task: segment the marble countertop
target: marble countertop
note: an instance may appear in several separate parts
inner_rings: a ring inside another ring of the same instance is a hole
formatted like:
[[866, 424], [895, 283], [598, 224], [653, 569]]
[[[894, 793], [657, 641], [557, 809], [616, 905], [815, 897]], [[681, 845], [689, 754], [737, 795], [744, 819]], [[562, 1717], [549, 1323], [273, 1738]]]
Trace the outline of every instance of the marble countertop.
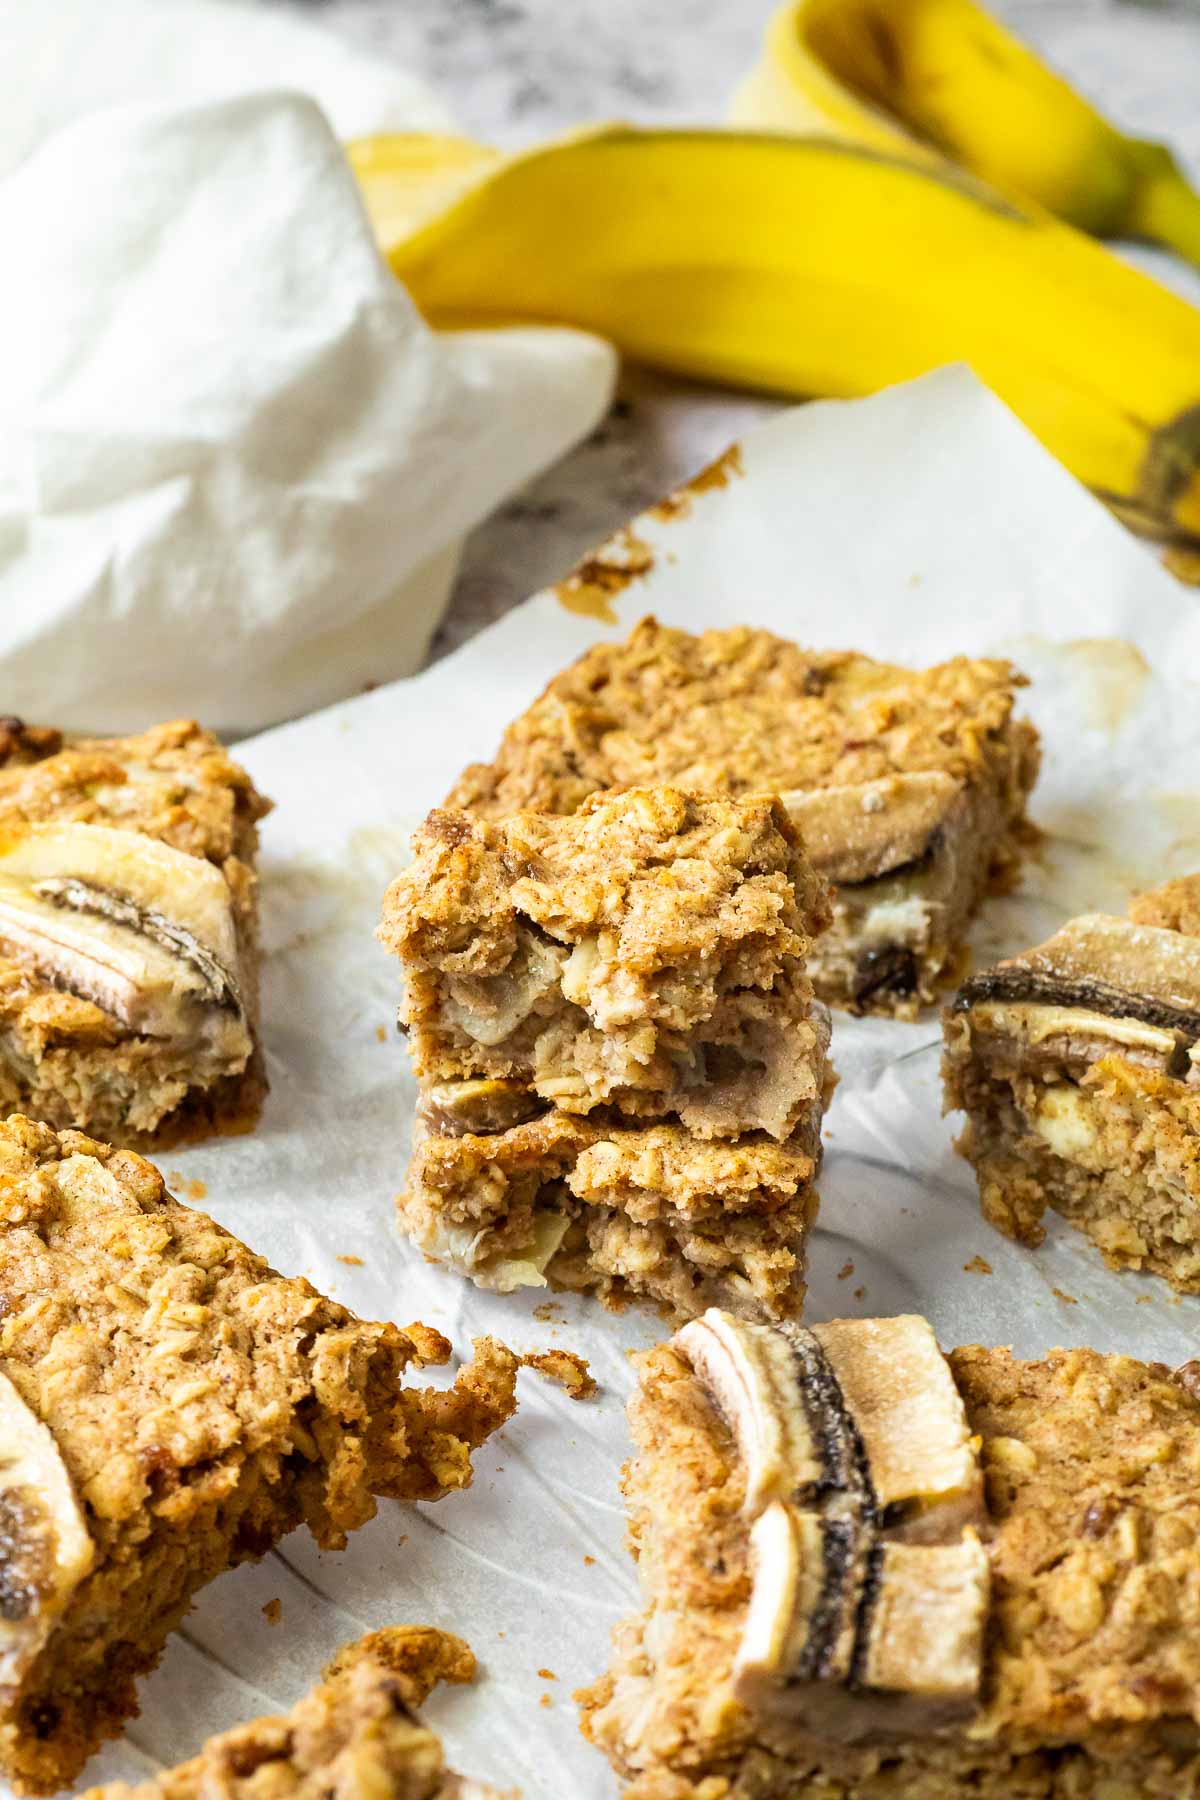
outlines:
[[[703, 123], [721, 119], [732, 87], [754, 59], [773, 0], [681, 0], [657, 9], [640, 0], [259, 0], [317, 21], [424, 75], [458, 119], [466, 133], [511, 148], [588, 121], [622, 118], [649, 123]], [[627, 367], [613, 411], [591, 438], [478, 529], [468, 542], [451, 605], [432, 648], [440, 656], [573, 565], [579, 556], [623, 521], [707, 462], [753, 422], [776, 409], [769, 400], [706, 388]], [[992, 0], [996, 10], [1127, 129], [1169, 141], [1200, 180], [1200, 5], [1194, 0], [1162, 4], [1125, 0]], [[1137, 251], [1135, 258], [1200, 303], [1200, 280], [1171, 259]]]

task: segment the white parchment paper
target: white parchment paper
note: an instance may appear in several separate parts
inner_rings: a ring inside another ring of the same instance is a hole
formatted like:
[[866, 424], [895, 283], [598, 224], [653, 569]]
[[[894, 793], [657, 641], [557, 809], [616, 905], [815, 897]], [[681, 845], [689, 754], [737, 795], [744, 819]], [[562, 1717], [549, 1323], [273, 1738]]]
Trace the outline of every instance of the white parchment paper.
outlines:
[[[741, 473], [674, 514], [634, 522], [654, 566], [618, 595], [611, 627], [543, 593], [429, 672], [243, 744], [239, 753], [278, 808], [264, 826], [265, 1029], [272, 1091], [259, 1132], [166, 1159], [177, 1187], [290, 1272], [301, 1271], [366, 1316], [428, 1320], [463, 1345], [473, 1332], [495, 1331], [520, 1349], [566, 1344], [588, 1355], [604, 1392], [580, 1405], [526, 1374], [520, 1416], [479, 1455], [474, 1489], [422, 1510], [388, 1504], [342, 1555], [319, 1556], [305, 1536], [210, 1587], [143, 1693], [143, 1713], [124, 1742], [92, 1763], [93, 1781], [190, 1754], [208, 1732], [292, 1702], [341, 1640], [388, 1622], [431, 1621], [466, 1635], [483, 1663], [476, 1688], [435, 1698], [428, 1709], [462, 1770], [522, 1789], [529, 1800], [604, 1800], [617, 1790], [604, 1762], [579, 1739], [569, 1691], [606, 1666], [608, 1627], [637, 1601], [616, 1482], [628, 1447], [621, 1408], [630, 1380], [624, 1353], [661, 1335], [656, 1317], [561, 1299], [547, 1318], [544, 1292], [495, 1298], [427, 1265], [394, 1233], [392, 1199], [403, 1180], [414, 1091], [394, 1022], [398, 974], [372, 936], [382, 890], [406, 857], [406, 835], [469, 759], [490, 755], [502, 728], [554, 671], [604, 633], [624, 634], [645, 610], [688, 628], [750, 622], [820, 646], [847, 646], [917, 664], [961, 651], [1010, 653], [1033, 678], [1026, 703], [1045, 740], [1046, 763], [1032, 811], [1047, 835], [1019, 896], [990, 905], [978, 936], [980, 955], [1026, 946], [1087, 905], [1122, 909], [1129, 889], [1200, 865], [1200, 609], [965, 373], [951, 370], [863, 402], [814, 406], [783, 414], [744, 441]], [[1200, 1302], [1176, 1300], [1156, 1279], [1110, 1273], [1081, 1237], [1055, 1225], [1038, 1253], [1013, 1247], [981, 1222], [970, 1172], [951, 1150], [955, 1123], [940, 1117], [937, 1021], [898, 1025], [836, 1018], [833, 1052], [843, 1079], [828, 1123], [820, 1224], [812, 1248], [809, 1317], [922, 1310], [945, 1342], [1010, 1342], [1023, 1354], [1077, 1342], [1180, 1361], [1195, 1353]], [[283, 1617], [273, 1626], [259, 1609], [278, 1597]]]

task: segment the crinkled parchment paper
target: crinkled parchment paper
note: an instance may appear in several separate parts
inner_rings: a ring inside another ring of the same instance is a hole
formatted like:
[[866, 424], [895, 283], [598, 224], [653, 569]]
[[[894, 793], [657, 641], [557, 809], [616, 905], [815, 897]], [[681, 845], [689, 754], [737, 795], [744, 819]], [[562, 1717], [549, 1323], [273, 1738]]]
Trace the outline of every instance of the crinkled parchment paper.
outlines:
[[[1026, 945], [1084, 906], [1122, 908], [1129, 888], [1200, 864], [1200, 610], [965, 373], [949, 371], [858, 404], [810, 406], [769, 422], [689, 497], [637, 521], [599, 560], [626, 570], [539, 596], [431, 671], [243, 744], [239, 753], [278, 806], [264, 829], [265, 1025], [272, 1091], [260, 1131], [166, 1159], [179, 1193], [202, 1204], [287, 1271], [300, 1271], [367, 1316], [428, 1320], [464, 1346], [472, 1332], [499, 1332], [519, 1349], [564, 1344], [587, 1354], [604, 1391], [583, 1405], [525, 1374], [521, 1414], [480, 1456], [473, 1490], [421, 1510], [387, 1504], [344, 1554], [319, 1556], [304, 1536], [209, 1588], [143, 1694], [143, 1717], [89, 1772], [94, 1780], [189, 1754], [208, 1732], [294, 1700], [340, 1640], [388, 1622], [431, 1621], [466, 1635], [483, 1664], [477, 1687], [436, 1698], [428, 1708], [461, 1768], [546, 1800], [613, 1796], [616, 1782], [578, 1735], [569, 1691], [605, 1667], [609, 1626], [636, 1601], [616, 1481], [627, 1446], [621, 1407], [630, 1381], [624, 1352], [661, 1334], [652, 1314], [610, 1314], [542, 1291], [499, 1299], [423, 1263], [395, 1234], [391, 1201], [404, 1175], [414, 1091], [394, 1022], [398, 975], [372, 936], [382, 890], [404, 860], [406, 835], [467, 760], [489, 755], [503, 726], [560, 666], [601, 635], [625, 632], [645, 610], [689, 628], [750, 622], [820, 646], [848, 646], [918, 664], [960, 651], [1009, 653], [1034, 679], [1025, 702], [1043, 734], [1047, 759], [1032, 811], [1046, 835], [1019, 896], [990, 905], [977, 942], [981, 955]], [[940, 1116], [937, 1021], [898, 1025], [836, 1018], [833, 1048], [842, 1081], [828, 1124], [820, 1224], [812, 1249], [810, 1317], [922, 1310], [946, 1343], [1008, 1341], [1025, 1354], [1076, 1342], [1179, 1361], [1193, 1354], [1200, 1309], [1151, 1278], [1112, 1274], [1079, 1236], [1053, 1226], [1040, 1252], [1017, 1249], [980, 1221], [971, 1175], [950, 1147], [956, 1125]], [[277, 1598], [283, 1615], [273, 1626], [259, 1609]]]

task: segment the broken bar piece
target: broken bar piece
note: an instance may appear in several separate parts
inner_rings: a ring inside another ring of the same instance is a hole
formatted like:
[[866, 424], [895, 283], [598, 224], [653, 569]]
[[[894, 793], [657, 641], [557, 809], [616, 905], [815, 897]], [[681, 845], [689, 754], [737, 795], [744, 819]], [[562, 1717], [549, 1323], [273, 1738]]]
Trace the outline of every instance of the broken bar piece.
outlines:
[[60, 733], [8, 721], [0, 737], [0, 1116], [16, 1107], [59, 1128], [84, 1129], [136, 1148], [160, 1147], [217, 1131], [245, 1130], [257, 1120], [266, 1086], [258, 1036], [257, 823], [269, 806], [212, 735], [185, 721], [124, 739], [62, 739]]
[[1151, 1270], [1186, 1292], [1200, 1291], [1200, 935], [1199, 883], [1178, 882], [1135, 900], [1128, 919], [1096, 914], [1075, 918], [1041, 946], [970, 977], [945, 1016], [945, 1108], [966, 1111], [968, 1121], [957, 1146], [975, 1168], [984, 1217], [1006, 1234], [1030, 1245], [1043, 1240], [1043, 1214], [1051, 1208], [1092, 1238], [1112, 1266]]
[[260, 1718], [211, 1738], [194, 1758], [141, 1783], [114, 1782], [88, 1790], [78, 1800], [232, 1800], [506, 1800], [496, 1789], [450, 1772], [438, 1736], [420, 1721], [415, 1711], [438, 1681], [467, 1682], [473, 1678], [476, 1661], [463, 1640], [433, 1629], [393, 1627], [371, 1633], [339, 1651], [320, 1682], [285, 1715]]
[[509, 1351], [485, 1338], [450, 1391], [404, 1384], [407, 1367], [449, 1360], [450, 1343], [424, 1326], [363, 1322], [298, 1278], [284, 1278], [211, 1219], [174, 1201], [155, 1168], [139, 1156], [16, 1115], [0, 1126], [0, 1771], [20, 1793], [45, 1793], [73, 1779], [92, 1750], [137, 1711], [135, 1679], [153, 1666], [199, 1589], [229, 1567], [264, 1554], [290, 1530], [305, 1523], [323, 1548], [335, 1548], [375, 1514], [377, 1496], [426, 1501], [470, 1483], [472, 1451], [512, 1414], [516, 1363]]
[[594, 791], [667, 782], [690, 792], [736, 796], [778, 792], [790, 810], [815, 867], [834, 889], [834, 918], [811, 954], [809, 969], [819, 998], [852, 1011], [912, 1017], [959, 968], [968, 924], [989, 886], [1019, 865], [1025, 802], [1037, 774], [1037, 732], [1013, 715], [1014, 695], [1025, 679], [1007, 661], [960, 658], [917, 672], [853, 652], [817, 652], [746, 626], [691, 635], [647, 618], [622, 643], [599, 643], [552, 680], [542, 695], [507, 729], [493, 762], [467, 768], [446, 804], [494, 820], [520, 808], [572, 814]]
[[639, 1385], [629, 1405], [636, 1452], [624, 1476], [646, 1610], [616, 1628], [611, 1670], [579, 1696], [584, 1734], [609, 1757], [630, 1800], [1110, 1800], [1117, 1795], [1176, 1800], [1200, 1794], [1200, 1592], [1196, 1578], [1200, 1507], [1191, 1473], [1200, 1450], [1200, 1408], [1189, 1372], [1078, 1349], [1020, 1363], [1006, 1349], [968, 1348], [943, 1355], [920, 1317], [763, 1326], [711, 1311], [639, 1359]]
[[641, 1293], [683, 1318], [718, 1300], [739, 1310], [795, 1313], [804, 1295], [804, 1243], [815, 1212], [821, 1117], [831, 1084], [826, 1065], [829, 1017], [813, 996], [804, 961], [827, 917], [826, 894], [778, 800], [701, 799], [665, 787], [594, 796], [567, 818], [526, 812], [495, 822], [436, 810], [415, 838], [416, 860], [388, 889], [379, 937], [401, 960], [405, 989], [401, 1015], [421, 1093], [412, 1167], [399, 1210], [402, 1227], [425, 1252], [499, 1291], [551, 1281], [611, 1298]]

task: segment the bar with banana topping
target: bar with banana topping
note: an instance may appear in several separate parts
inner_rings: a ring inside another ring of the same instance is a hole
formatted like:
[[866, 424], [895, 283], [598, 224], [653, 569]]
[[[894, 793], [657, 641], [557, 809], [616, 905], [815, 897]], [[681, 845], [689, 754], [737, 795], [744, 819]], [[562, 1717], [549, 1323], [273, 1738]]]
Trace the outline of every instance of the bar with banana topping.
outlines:
[[135, 1679], [152, 1667], [200, 1588], [229, 1567], [264, 1554], [289, 1531], [305, 1523], [323, 1548], [335, 1548], [375, 1514], [377, 1496], [426, 1501], [470, 1483], [472, 1451], [513, 1412], [516, 1358], [487, 1338], [449, 1391], [405, 1383], [406, 1369], [449, 1360], [448, 1340], [424, 1326], [363, 1322], [298, 1278], [284, 1278], [211, 1219], [173, 1200], [156, 1168], [137, 1155], [15, 1115], [0, 1125], [0, 1773], [21, 1793], [47, 1793], [73, 1779], [92, 1750], [137, 1711]]
[[59, 1128], [87, 1129], [135, 1147], [160, 1146], [213, 1131], [246, 1129], [258, 1116], [266, 1086], [258, 1041], [257, 822], [269, 807], [213, 736], [191, 722], [171, 723], [125, 739], [63, 739], [60, 733], [7, 720], [0, 731], [0, 1114], [16, 1107]]
[[599, 643], [554, 679], [526, 712], [509, 726], [492, 763], [470, 765], [453, 788], [446, 805], [494, 820], [523, 807], [569, 815], [593, 792], [667, 781], [690, 792], [736, 796], [778, 792], [800, 829], [813, 863], [833, 889], [833, 923], [814, 947], [809, 968], [818, 995], [834, 1007], [908, 1017], [931, 1000], [961, 964], [966, 927], [991, 883], [1011, 875], [1020, 862], [1025, 801], [1038, 768], [1037, 733], [1014, 715], [1014, 693], [1025, 680], [1007, 661], [958, 658], [919, 672], [879, 662], [856, 652], [814, 652], [748, 626], [691, 635], [646, 618], [623, 643]]
[[87, 1790], [78, 1800], [234, 1800], [507, 1800], [498, 1790], [449, 1771], [441, 1742], [415, 1712], [438, 1682], [464, 1683], [473, 1680], [476, 1660], [463, 1640], [433, 1628], [394, 1627], [372, 1632], [339, 1651], [316, 1686], [285, 1715], [260, 1718], [215, 1736], [191, 1760], [137, 1784], [114, 1782]]
[[1200, 1453], [1200, 1383], [1194, 1373], [1083, 1350], [1054, 1351], [1037, 1363], [979, 1346], [942, 1354], [926, 1321], [917, 1317], [766, 1326], [711, 1310], [641, 1358], [629, 1415], [637, 1451], [624, 1476], [645, 1610], [616, 1628], [611, 1670], [579, 1695], [584, 1734], [611, 1759], [629, 1800], [1046, 1800], [1183, 1800], [1200, 1794], [1200, 1509], [1193, 1475]]
[[804, 1243], [815, 1212], [821, 1117], [828, 1092], [828, 1014], [814, 999], [804, 960], [828, 916], [825, 892], [778, 800], [697, 799], [670, 787], [594, 796], [568, 817], [523, 812], [498, 822], [436, 810], [415, 838], [415, 861], [388, 889], [379, 937], [401, 960], [405, 986], [401, 1017], [421, 1091], [413, 1160], [399, 1209], [402, 1228], [431, 1256], [500, 1291], [551, 1281], [613, 1299], [637, 1292], [683, 1318], [713, 1302], [772, 1313], [798, 1312], [804, 1290]]
[[1135, 900], [1128, 919], [1092, 913], [1072, 920], [1042, 946], [972, 976], [945, 1016], [945, 1106], [968, 1114], [958, 1148], [974, 1164], [984, 1216], [1008, 1235], [1033, 1246], [1044, 1238], [1043, 1215], [1052, 1208], [1098, 1244], [1111, 1266], [1150, 1270], [1186, 1292], [1200, 1292], [1200, 877], [1169, 884]]

